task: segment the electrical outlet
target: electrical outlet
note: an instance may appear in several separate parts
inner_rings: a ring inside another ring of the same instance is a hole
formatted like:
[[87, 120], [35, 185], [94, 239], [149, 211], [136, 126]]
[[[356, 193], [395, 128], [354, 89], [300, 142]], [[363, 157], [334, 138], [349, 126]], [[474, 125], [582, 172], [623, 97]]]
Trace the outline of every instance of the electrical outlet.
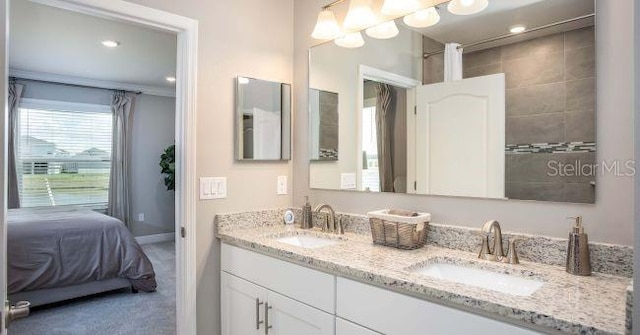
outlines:
[[277, 194], [280, 195], [286, 195], [287, 193], [287, 176], [278, 176], [277, 179]]
[[145, 218], [144, 213], [139, 213], [138, 216], [138, 222], [144, 222]]

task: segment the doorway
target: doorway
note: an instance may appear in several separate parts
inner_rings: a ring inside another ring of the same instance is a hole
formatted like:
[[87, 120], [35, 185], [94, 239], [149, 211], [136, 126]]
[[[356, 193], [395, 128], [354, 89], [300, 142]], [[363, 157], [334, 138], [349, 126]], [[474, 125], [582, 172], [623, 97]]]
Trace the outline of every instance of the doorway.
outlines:
[[[196, 193], [195, 166], [195, 115], [197, 36], [197, 21], [168, 13], [122, 1], [106, 1], [101, 0], [87, 1], [80, 4], [72, 0], [39, 0], [35, 2], [57, 8], [126, 23], [131, 23], [177, 35], [177, 42], [175, 82], [176, 89], [175, 112], [175, 161], [176, 167], [175, 186], [175, 219], [176, 289], [176, 333], [181, 334], [196, 334], [196, 301], [195, 236], [191, 233], [195, 224], [195, 197]], [[27, 0], [12, 0], [3, 3], [5, 20], [10, 21], [8, 6], [15, 1], [29, 1]], [[4, 234], [0, 253], [6, 258], [6, 234]], [[6, 101], [8, 73], [5, 72], [3, 92]], [[7, 206], [7, 197], [5, 193], [2, 207], [3, 215], [6, 216]], [[0, 282], [0, 292], [6, 298], [6, 282]], [[6, 231], [6, 222], [2, 222], [3, 231]], [[3, 124], [3, 129], [6, 133], [7, 124]], [[6, 56], [4, 69], [8, 68]], [[6, 274], [6, 265], [1, 271]], [[3, 274], [0, 278], [7, 278]], [[6, 183], [5, 179], [0, 183]]]

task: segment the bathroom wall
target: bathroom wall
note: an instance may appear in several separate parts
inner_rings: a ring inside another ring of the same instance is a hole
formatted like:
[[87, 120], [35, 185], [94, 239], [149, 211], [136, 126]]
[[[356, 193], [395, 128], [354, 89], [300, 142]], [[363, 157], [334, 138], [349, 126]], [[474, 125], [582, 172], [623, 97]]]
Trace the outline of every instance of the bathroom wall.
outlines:
[[[308, 62], [308, 48], [316, 43], [310, 36], [319, 9], [325, 1], [295, 1], [295, 64], [294, 97], [296, 114], [294, 126], [294, 205], [301, 206], [303, 202], [302, 195], [309, 195], [313, 203], [327, 202], [335, 206], [338, 211], [361, 213], [380, 208], [399, 207], [431, 212], [434, 222], [477, 227], [487, 220], [494, 219], [500, 221], [505, 230], [561, 237], [566, 237], [570, 225], [565, 218], [570, 215], [583, 215], [591, 240], [631, 245], [633, 238], [633, 177], [608, 172], [598, 176], [598, 184], [595, 204], [591, 205], [515, 200], [498, 200], [449, 197], [347, 192], [309, 189], [307, 126], [307, 114]], [[633, 84], [633, 73], [628, 69], [633, 60], [633, 37], [630, 33], [633, 23], [633, 0], [596, 1], [598, 23], [596, 30], [596, 38], [602, 46], [598, 51], [597, 64], [597, 99], [598, 121], [596, 135], [598, 146], [596, 161], [624, 161], [633, 159]]]
[[[506, 81], [506, 194], [507, 198], [591, 203], [595, 200], [596, 176], [591, 173], [591, 166], [596, 163], [595, 128], [595, 43], [594, 26], [563, 32], [516, 43], [463, 54], [464, 78], [500, 73], [505, 73]], [[569, 164], [582, 167], [580, 174], [561, 175], [558, 171], [559, 164]]]

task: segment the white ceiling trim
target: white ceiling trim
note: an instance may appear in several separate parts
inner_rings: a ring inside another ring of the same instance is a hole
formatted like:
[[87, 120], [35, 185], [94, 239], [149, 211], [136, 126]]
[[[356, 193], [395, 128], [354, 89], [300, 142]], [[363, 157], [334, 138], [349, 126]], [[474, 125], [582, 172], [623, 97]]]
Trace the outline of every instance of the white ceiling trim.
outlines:
[[84, 78], [40, 72], [26, 71], [23, 70], [9, 69], [9, 76], [25, 79], [44, 81], [66, 84], [88, 86], [98, 88], [116, 90], [122, 90], [138, 92], [149, 95], [168, 97], [176, 97], [175, 89], [145, 85], [131, 84], [118, 82]]

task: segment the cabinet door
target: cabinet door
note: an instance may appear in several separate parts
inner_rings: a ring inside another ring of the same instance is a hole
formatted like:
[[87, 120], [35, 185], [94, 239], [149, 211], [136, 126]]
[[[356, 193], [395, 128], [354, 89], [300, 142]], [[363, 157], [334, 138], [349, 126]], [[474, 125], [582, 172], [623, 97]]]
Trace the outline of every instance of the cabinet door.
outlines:
[[229, 274], [225, 272], [221, 272], [221, 321], [222, 335], [254, 335], [263, 334], [265, 329], [264, 318], [265, 305], [267, 296], [266, 289]]
[[271, 291], [268, 291], [268, 326], [273, 328], [269, 329], [268, 335], [334, 335], [334, 316], [320, 310], [301, 303]]
[[351, 322], [345, 320], [340, 318], [336, 318], [336, 335], [381, 335], [381, 334], [373, 331]]

